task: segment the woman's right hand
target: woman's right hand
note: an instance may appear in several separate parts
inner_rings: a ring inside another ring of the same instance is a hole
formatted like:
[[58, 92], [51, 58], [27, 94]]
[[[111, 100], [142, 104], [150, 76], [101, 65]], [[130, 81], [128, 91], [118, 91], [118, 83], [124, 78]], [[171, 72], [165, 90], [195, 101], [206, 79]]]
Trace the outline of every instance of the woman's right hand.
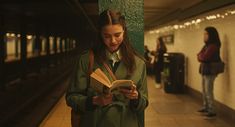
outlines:
[[112, 103], [113, 94], [112, 96], [112, 94], [108, 94], [106, 95], [94, 96], [93, 99], [93, 103], [94, 105], [105, 106]]

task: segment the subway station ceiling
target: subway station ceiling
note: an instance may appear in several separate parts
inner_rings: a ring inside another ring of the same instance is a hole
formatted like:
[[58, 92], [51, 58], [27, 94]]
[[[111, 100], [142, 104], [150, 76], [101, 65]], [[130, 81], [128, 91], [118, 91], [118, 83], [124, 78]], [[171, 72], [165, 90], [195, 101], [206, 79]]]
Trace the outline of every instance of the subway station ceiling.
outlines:
[[164, 18], [172, 13], [179, 12], [177, 11], [183, 10], [189, 8], [194, 5], [199, 3], [203, 1], [204, 0], [144, 0], [144, 14], [145, 28], [149, 28], [155, 26], [158, 22], [160, 20], [163, 18]]
[[178, 21], [181, 21], [201, 14], [219, 8], [230, 5], [235, 4], [235, 0], [144, 0], [144, 10], [145, 18], [144, 16], [145, 26], [145, 30], [150, 29], [154, 27], [159, 27], [167, 23]]
[[85, 23], [93, 23], [93, 25], [97, 22], [98, 14], [98, 0], [0, 0], [0, 25], [8, 31], [17, 32], [22, 31], [22, 29], [26, 29], [27, 32], [33, 33], [42, 31], [43, 32], [47, 31], [48, 33], [61, 34], [67, 34], [76, 36], [77, 34], [82, 32], [82, 29], [90, 29], [88, 28], [81, 28], [83, 27]]
[[[27, 26], [23, 27], [33, 32], [37, 31], [45, 31], [59, 33], [65, 33], [77, 35], [77, 33], [81, 33], [85, 29], [91, 29], [89, 28], [83, 28], [85, 23], [93, 24], [92, 28], [96, 27], [98, 16], [98, 0], [0, 0], [0, 28], [2, 24], [9, 30], [14, 31], [18, 31], [22, 28], [22, 24]], [[177, 19], [181, 20], [188, 17], [197, 15], [204, 12], [229, 4], [234, 3], [234, 0], [144, 0], [144, 17], [145, 29], [150, 29], [153, 27], [159, 26], [163, 24], [171, 21]]]

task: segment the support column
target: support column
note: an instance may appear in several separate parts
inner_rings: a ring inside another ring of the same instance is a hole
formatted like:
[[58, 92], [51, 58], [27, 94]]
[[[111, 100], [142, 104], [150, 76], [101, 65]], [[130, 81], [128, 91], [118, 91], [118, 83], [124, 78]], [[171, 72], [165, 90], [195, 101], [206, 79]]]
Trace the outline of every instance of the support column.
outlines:
[[19, 50], [18, 49], [20, 45], [18, 44], [20, 44], [20, 40], [17, 34], [16, 33], [15, 39], [16, 37], [15, 42], [15, 56], [18, 60], [19, 54]]
[[54, 36], [53, 43], [54, 57], [55, 55], [54, 63], [57, 65], [59, 62], [60, 57], [59, 56], [57, 53], [58, 53], [57, 44], [57, 38], [55, 34]]
[[78, 49], [79, 47], [79, 39], [77, 37], [75, 40], [75, 48]]
[[54, 53], [57, 54], [57, 37], [55, 35], [53, 41], [54, 41], [53, 44]]
[[20, 59], [21, 63], [21, 72], [22, 72], [21, 76], [23, 79], [26, 75], [27, 70], [26, 72], [27, 68], [26, 69], [27, 60], [27, 43], [26, 32], [23, 30], [22, 29], [21, 36], [21, 43], [20, 48], [21, 46], [21, 52], [20, 57], [21, 55]]
[[68, 38], [63, 39], [65, 40], [65, 52], [68, 52]]
[[46, 55], [50, 55], [50, 40], [49, 35], [46, 35]]
[[61, 53], [64, 52], [63, 49], [63, 42], [64, 38], [62, 37], [61, 36], [60, 43], [60, 51]]
[[36, 34], [35, 43], [35, 48], [37, 55], [41, 56], [39, 55], [41, 55], [42, 46], [42, 42], [40, 38], [40, 35], [38, 34]]
[[[35, 50], [34, 48], [34, 54], [36, 57], [40, 57], [42, 52], [42, 47], [41, 49], [42, 45], [42, 41], [40, 37], [40, 33], [38, 32], [36, 32], [34, 41], [35, 43], [35, 48], [34, 46]], [[34, 69], [38, 72], [36, 73], [40, 73], [42, 66], [43, 65], [41, 61], [38, 60], [37, 59], [35, 64], [37, 65], [33, 67], [37, 67]]]
[[5, 45], [6, 43], [4, 37], [5, 34], [3, 30], [1, 28], [0, 33], [0, 90], [5, 90], [5, 74], [4, 76], [5, 69], [4, 64], [5, 66], [5, 61], [4, 63], [5, 57]]
[[68, 48], [69, 52], [71, 48], [70, 44], [71, 42], [71, 39], [70, 38], [66, 39], [69, 41], [67, 42]]

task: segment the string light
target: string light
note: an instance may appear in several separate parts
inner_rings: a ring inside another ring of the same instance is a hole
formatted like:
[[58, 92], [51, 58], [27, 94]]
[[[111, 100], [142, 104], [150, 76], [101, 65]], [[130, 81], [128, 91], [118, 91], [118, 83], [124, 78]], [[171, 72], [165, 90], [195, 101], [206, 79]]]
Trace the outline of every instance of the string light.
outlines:
[[153, 34], [155, 32], [153, 31], [149, 31], [150, 34]]
[[235, 14], [235, 10], [231, 11], [230, 12], [232, 15]]
[[157, 34], [161, 32], [159, 30], [155, 30], [155, 34], [156, 32]]
[[201, 19], [197, 19], [196, 22], [197, 25], [199, 23], [203, 20]]
[[179, 29], [179, 25], [174, 25], [174, 29], [177, 29], [175, 30]]
[[226, 11], [224, 13], [220, 13], [219, 15], [219, 13], [211, 15], [203, 16], [205, 17], [193, 19], [189, 21], [187, 21], [181, 24], [177, 24], [169, 25], [161, 28], [153, 29], [155, 30], [150, 30], [149, 33], [151, 34], [158, 33], [156, 34], [162, 33], [169, 32], [180, 29], [183, 29], [193, 25], [197, 25], [205, 21], [215, 20], [222, 19], [227, 18], [225, 17], [231, 16], [235, 14], [235, 10], [230, 10]]

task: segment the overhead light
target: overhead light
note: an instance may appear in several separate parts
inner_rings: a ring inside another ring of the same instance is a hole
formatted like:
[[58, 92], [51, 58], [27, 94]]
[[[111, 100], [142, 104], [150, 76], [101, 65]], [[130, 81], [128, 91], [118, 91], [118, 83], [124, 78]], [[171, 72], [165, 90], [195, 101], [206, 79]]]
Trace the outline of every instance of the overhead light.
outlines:
[[30, 39], [28, 40], [32, 39], [32, 35], [27, 35], [27, 39]]
[[11, 37], [15, 37], [15, 34], [13, 33], [10, 34]]
[[6, 33], [6, 36], [9, 37], [10, 35], [10, 33]]

